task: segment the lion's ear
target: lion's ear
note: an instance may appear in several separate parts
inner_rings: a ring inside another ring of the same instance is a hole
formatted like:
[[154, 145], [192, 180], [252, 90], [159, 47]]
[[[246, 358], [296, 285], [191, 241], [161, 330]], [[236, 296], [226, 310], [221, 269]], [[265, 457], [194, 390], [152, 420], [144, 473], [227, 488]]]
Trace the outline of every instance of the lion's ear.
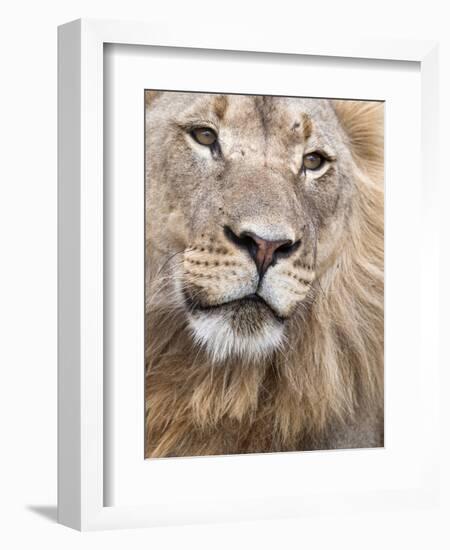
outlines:
[[149, 108], [157, 98], [157, 97], [161, 95], [161, 91], [150, 90], [146, 90], [145, 93], [145, 104], [146, 108]]
[[349, 139], [351, 150], [355, 160], [360, 167], [366, 170], [373, 175], [377, 175], [383, 170], [384, 156], [384, 102], [372, 101], [334, 100], [333, 102], [336, 113], [341, 124]]

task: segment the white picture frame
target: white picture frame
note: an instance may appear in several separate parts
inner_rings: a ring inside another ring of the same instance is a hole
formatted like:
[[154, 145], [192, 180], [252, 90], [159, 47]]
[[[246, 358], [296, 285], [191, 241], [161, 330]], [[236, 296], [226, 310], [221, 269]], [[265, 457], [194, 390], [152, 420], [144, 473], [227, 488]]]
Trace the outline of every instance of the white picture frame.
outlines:
[[[438, 118], [437, 93], [437, 43], [421, 41], [362, 40], [357, 37], [324, 39], [303, 34], [298, 37], [269, 37], [237, 27], [230, 36], [228, 29], [217, 28], [213, 35], [197, 40], [189, 29], [175, 23], [168, 29], [159, 24], [89, 20], [79, 20], [60, 27], [58, 35], [59, 137], [58, 145], [59, 273], [58, 430], [58, 515], [60, 523], [82, 530], [162, 525], [167, 524], [273, 517], [273, 506], [268, 506], [263, 497], [250, 508], [236, 498], [221, 510], [220, 505], [208, 514], [185, 499], [177, 505], [174, 501], [172, 513], [144, 504], [128, 502], [126, 506], [105, 505], [105, 495], [109, 490], [105, 474], [104, 433], [105, 420], [104, 385], [104, 222], [103, 155], [104, 71], [104, 45], [121, 44], [241, 52], [275, 53], [292, 56], [304, 56], [414, 62], [420, 65], [421, 155], [431, 157], [438, 148], [436, 127]], [[434, 163], [421, 163], [421, 247], [420, 276], [430, 289], [426, 300], [420, 300], [420, 311], [428, 322], [421, 325], [420, 342], [427, 350], [427, 377], [420, 369], [421, 405], [425, 408], [429, 432], [426, 442], [429, 448], [421, 463], [420, 483], [397, 490], [384, 489], [377, 494], [372, 491], [357, 495], [338, 490], [327, 496], [326, 507], [320, 493], [305, 500], [291, 495], [277, 500], [278, 516], [294, 516], [336, 507], [343, 511], [355, 508], [375, 509], [381, 506], [428, 505], [437, 499], [438, 481], [434, 443], [436, 434], [438, 373], [437, 334], [438, 319], [437, 176]]]

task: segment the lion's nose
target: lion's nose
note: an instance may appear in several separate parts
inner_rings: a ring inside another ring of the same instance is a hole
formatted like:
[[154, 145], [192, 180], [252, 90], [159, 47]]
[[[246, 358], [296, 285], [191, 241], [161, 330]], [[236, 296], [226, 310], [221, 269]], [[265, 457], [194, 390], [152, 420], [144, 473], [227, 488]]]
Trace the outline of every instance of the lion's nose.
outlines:
[[300, 239], [294, 243], [291, 239], [279, 240], [268, 240], [248, 231], [244, 231], [237, 235], [228, 227], [224, 227], [224, 231], [227, 238], [236, 245], [247, 250], [257, 266], [258, 272], [261, 278], [270, 266], [275, 264], [279, 257], [289, 257], [300, 245]]

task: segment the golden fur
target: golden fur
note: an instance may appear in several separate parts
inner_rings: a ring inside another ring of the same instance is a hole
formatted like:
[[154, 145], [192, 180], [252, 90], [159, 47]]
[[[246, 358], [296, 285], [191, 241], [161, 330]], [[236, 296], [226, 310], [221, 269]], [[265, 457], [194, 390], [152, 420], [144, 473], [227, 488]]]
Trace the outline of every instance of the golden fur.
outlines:
[[[349, 198], [336, 214], [332, 211], [317, 225], [319, 250], [307, 251], [289, 266], [292, 284], [301, 285], [292, 265], [298, 265], [304, 279], [311, 272], [311, 278], [304, 282], [304, 296], [285, 312], [283, 343], [263, 355], [225, 355], [218, 360], [196, 340], [178, 290], [170, 285], [180, 279], [186, 287], [206, 278], [206, 273], [194, 272], [195, 278], [189, 279], [190, 269], [201, 263], [221, 262], [228, 257], [235, 258], [236, 269], [250, 269], [250, 263], [227, 245], [211, 233], [210, 252], [195, 250], [200, 235], [187, 224], [185, 215], [176, 207], [183, 199], [183, 189], [179, 187], [169, 196], [157, 188], [165, 176], [169, 156], [160, 159], [155, 153], [154, 130], [171, 113], [169, 100], [148, 92], [147, 153], [147, 247], [146, 380], [146, 457], [160, 457], [383, 446], [384, 240], [383, 149], [383, 105], [375, 102], [335, 101], [325, 106], [335, 112], [342, 136], [343, 154], [350, 152], [346, 173], [351, 182]], [[212, 304], [216, 295], [212, 286], [204, 286], [200, 289]], [[184, 141], [173, 147], [170, 163], [176, 163]], [[301, 293], [303, 286], [290, 287], [290, 293]], [[171, 146], [169, 142], [160, 140], [161, 149]], [[163, 235], [160, 229], [162, 221], [166, 220]], [[226, 105], [220, 107], [226, 120]], [[309, 139], [304, 123], [304, 139]], [[314, 110], [310, 118], [314, 127]], [[328, 234], [328, 226], [336, 228]], [[321, 257], [320, 246], [326, 251]], [[193, 176], [186, 174], [185, 181]]]

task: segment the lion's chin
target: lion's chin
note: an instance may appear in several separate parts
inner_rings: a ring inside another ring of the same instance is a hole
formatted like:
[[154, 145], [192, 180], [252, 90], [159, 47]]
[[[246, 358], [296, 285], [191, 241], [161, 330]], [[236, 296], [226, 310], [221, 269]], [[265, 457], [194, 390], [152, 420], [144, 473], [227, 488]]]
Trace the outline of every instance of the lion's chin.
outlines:
[[283, 322], [274, 315], [267, 306], [256, 303], [245, 302], [240, 305], [227, 305], [207, 311], [203, 310], [188, 313], [189, 322], [193, 335], [194, 341], [205, 350], [213, 361], [218, 363], [236, 359], [247, 361], [258, 361], [266, 358], [282, 347], [285, 337], [285, 328]]

